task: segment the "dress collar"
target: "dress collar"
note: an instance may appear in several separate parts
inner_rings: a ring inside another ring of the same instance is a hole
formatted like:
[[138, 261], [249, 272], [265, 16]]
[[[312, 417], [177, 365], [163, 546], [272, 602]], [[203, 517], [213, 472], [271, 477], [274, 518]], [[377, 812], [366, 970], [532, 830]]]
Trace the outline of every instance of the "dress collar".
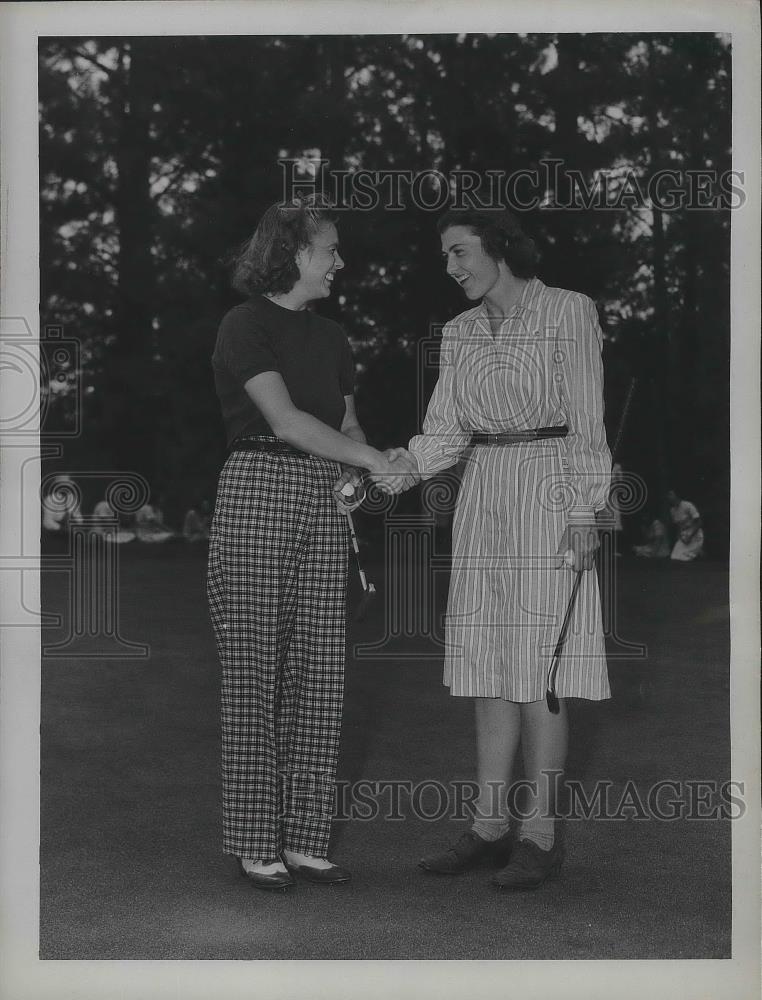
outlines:
[[524, 311], [536, 313], [539, 312], [539, 305], [540, 299], [546, 287], [540, 279], [533, 277], [528, 282], [524, 289], [517, 308]]
[[[546, 286], [540, 279], [532, 276], [527, 282], [522, 291], [520, 298], [513, 308], [512, 312], [505, 318], [508, 319], [516, 315], [521, 316], [527, 313], [539, 313], [539, 301]], [[483, 300], [478, 308], [478, 315], [486, 319], [487, 317], [486, 307]]]

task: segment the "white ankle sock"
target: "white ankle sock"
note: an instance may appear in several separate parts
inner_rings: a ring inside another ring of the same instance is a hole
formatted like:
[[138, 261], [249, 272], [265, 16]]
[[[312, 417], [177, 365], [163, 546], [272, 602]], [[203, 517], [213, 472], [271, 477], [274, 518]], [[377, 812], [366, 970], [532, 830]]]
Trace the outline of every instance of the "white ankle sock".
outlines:
[[520, 840], [530, 840], [543, 850], [547, 851], [552, 848], [555, 841], [553, 825], [548, 829], [544, 829], [540, 827], [529, 824], [522, 824], [520, 831]]
[[334, 867], [327, 859], [289, 850], [284, 850], [284, 855], [287, 861], [292, 864], [297, 864], [308, 865], [315, 868], [322, 869], [326, 869]]
[[482, 817], [477, 817], [472, 824], [471, 829], [475, 834], [485, 841], [492, 842], [507, 834], [510, 828], [510, 820], [503, 817], [492, 818]]
[[267, 862], [256, 860], [242, 858], [241, 861], [245, 871], [263, 875], [282, 874], [286, 872], [285, 866], [281, 861]]

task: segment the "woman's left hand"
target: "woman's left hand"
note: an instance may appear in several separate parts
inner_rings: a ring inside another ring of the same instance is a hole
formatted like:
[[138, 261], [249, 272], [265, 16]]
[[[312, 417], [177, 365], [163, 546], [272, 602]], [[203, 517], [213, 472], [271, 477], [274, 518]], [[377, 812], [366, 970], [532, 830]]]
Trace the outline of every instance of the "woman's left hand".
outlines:
[[[364, 498], [365, 492], [362, 483], [363, 472], [355, 467], [347, 467], [333, 486], [333, 491], [338, 510], [342, 513], [349, 513], [358, 507]], [[351, 485], [354, 491], [353, 495], [348, 495], [342, 492], [343, 487], [347, 484]]]
[[566, 566], [576, 571], [589, 571], [594, 567], [596, 554], [600, 546], [600, 542], [597, 529], [591, 525], [569, 525], [566, 529], [559, 549], [559, 553], [563, 559]]

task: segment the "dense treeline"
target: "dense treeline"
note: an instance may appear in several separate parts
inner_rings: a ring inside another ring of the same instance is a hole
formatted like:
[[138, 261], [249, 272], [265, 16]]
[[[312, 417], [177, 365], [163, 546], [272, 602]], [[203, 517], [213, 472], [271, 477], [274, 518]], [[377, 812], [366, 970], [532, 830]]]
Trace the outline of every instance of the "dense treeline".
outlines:
[[[619, 456], [626, 467], [644, 476], [654, 497], [672, 485], [703, 509], [720, 552], [727, 529], [729, 465], [729, 209], [740, 196], [718, 184], [730, 169], [730, 51], [727, 39], [713, 35], [483, 35], [45, 39], [40, 42], [42, 323], [59, 325], [82, 344], [83, 435], [67, 444], [61, 467], [136, 470], [167, 496], [170, 510], [212, 492], [224, 446], [208, 361], [219, 317], [237, 299], [229, 286], [225, 258], [249, 234], [264, 207], [283, 196], [284, 171], [278, 159], [302, 158], [302, 181], [315, 169], [327, 188], [335, 171], [473, 172], [484, 180], [478, 197], [489, 197], [488, 179], [533, 170], [512, 193], [538, 195], [521, 213], [543, 249], [542, 280], [584, 291], [598, 302], [606, 339], [607, 423], [613, 441], [628, 388], [637, 379]], [[343, 323], [356, 348], [361, 416], [375, 444], [399, 444], [415, 431], [431, 379], [418, 376], [418, 344], [464, 305], [441, 271], [433, 211], [415, 205], [408, 190], [398, 211], [371, 205], [342, 217], [342, 248], [348, 265], [326, 310]], [[70, 421], [74, 396], [62, 391], [52, 396], [48, 430]], [[434, 198], [434, 183], [418, 192]]]

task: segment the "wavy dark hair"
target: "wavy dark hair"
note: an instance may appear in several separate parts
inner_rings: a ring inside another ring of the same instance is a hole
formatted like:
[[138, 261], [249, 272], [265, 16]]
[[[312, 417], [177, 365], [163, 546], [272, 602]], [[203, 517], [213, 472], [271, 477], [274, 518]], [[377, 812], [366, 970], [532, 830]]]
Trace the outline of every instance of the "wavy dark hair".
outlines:
[[289, 292], [297, 282], [299, 273], [295, 258], [299, 251], [309, 246], [321, 223], [337, 223], [337, 217], [330, 203], [319, 195], [270, 206], [262, 216], [253, 235], [231, 258], [232, 286], [245, 297], [254, 294], [281, 294]]
[[516, 278], [531, 278], [535, 276], [540, 259], [540, 254], [534, 239], [525, 234], [516, 218], [507, 210], [482, 210], [467, 208], [454, 208], [447, 211], [437, 222], [437, 230], [441, 236], [449, 227], [462, 226], [470, 228], [480, 239], [484, 252], [497, 261], [503, 260]]

